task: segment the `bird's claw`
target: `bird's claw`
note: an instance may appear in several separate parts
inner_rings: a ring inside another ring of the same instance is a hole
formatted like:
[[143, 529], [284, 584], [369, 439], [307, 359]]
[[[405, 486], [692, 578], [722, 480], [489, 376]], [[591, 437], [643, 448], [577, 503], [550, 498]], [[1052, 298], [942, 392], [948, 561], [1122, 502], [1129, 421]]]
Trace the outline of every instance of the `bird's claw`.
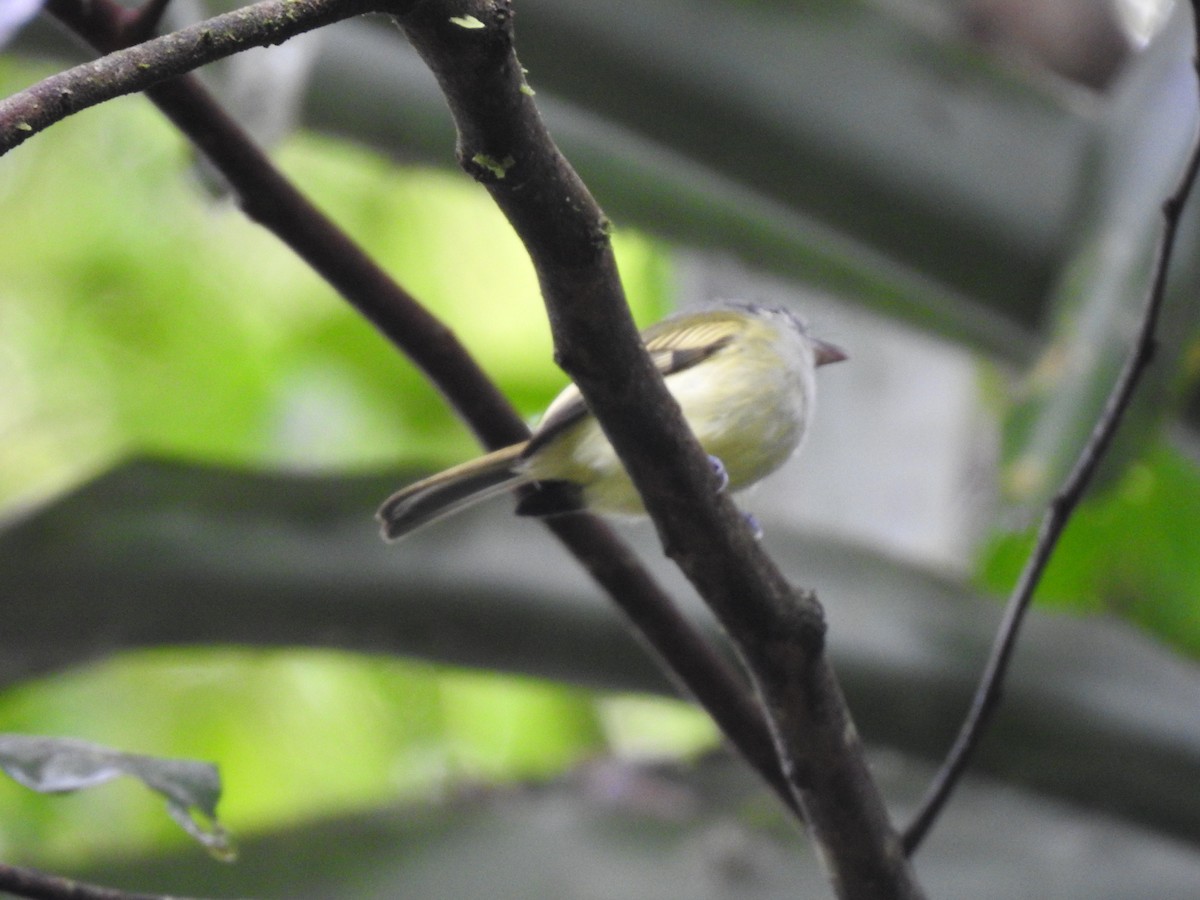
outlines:
[[725, 466], [719, 458], [709, 454], [708, 459], [712, 471], [718, 482], [716, 490], [718, 493], [725, 490], [729, 483], [729, 476]]
[[761, 540], [764, 535], [763, 529], [757, 518], [752, 513], [742, 512], [743, 516], [747, 524], [750, 528], [753, 536], [755, 540]]

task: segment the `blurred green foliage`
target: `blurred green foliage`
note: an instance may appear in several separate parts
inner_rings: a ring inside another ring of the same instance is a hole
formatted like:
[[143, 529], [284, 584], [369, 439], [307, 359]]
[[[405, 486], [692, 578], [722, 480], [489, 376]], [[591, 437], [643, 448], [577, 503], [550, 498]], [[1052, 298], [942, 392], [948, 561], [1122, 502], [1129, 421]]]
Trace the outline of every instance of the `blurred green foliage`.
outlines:
[[[415, 663], [324, 652], [165, 649], [135, 654], [11, 689], [0, 696], [0, 730], [86, 738], [145, 753], [208, 759], [219, 763], [224, 786], [220, 818], [239, 837], [338, 812], [447, 795], [471, 781], [546, 777], [606, 747], [592, 697], [584, 691], [541, 682], [445, 670]], [[126, 782], [59, 798], [45, 798], [0, 778], [0, 803], [7, 810], [0, 828], [0, 851], [7, 859], [62, 864], [135, 851], [148, 843], [178, 844], [187, 840], [162, 812], [162, 801]]]
[[[9, 210], [0, 244], [4, 299], [0, 306], [0, 380], [9, 387], [0, 398], [0, 500], [49, 492], [132, 449], [203, 460], [313, 468], [449, 461], [473, 452], [471, 438], [431, 386], [323, 282], [264, 230], [248, 222], [228, 199], [212, 200], [199, 185], [182, 141], [142, 98], [127, 98], [94, 113], [74, 117], [6, 157], [0, 169], [0, 194]], [[553, 364], [550, 340], [532, 268], [515, 236], [484, 191], [463, 177], [396, 167], [364, 151], [319, 138], [298, 136], [278, 153], [282, 168], [411, 292], [447, 322], [519, 407], [534, 415], [566, 381]], [[639, 235], [618, 232], [615, 245], [635, 313], [644, 323], [665, 313], [671, 273], [664, 253]], [[38, 72], [6, 63], [0, 69], [0, 92], [8, 93], [37, 78]]]
[[[0, 384], [0, 505], [43, 497], [130, 452], [151, 452], [203, 461], [308, 468], [451, 462], [475, 452], [470, 436], [423, 378], [301, 262], [224, 200], [208, 195], [181, 140], [142, 98], [128, 98], [63, 123], [2, 160], [0, 190], [7, 212], [0, 227]], [[606, 747], [606, 728], [591, 694], [563, 686], [331, 653], [167, 649], [130, 656], [11, 689], [0, 697], [0, 730], [85, 738], [136, 752], [207, 759], [219, 763], [226, 788], [220, 814], [237, 837], [311, 817], [447, 792], [464, 783], [548, 776]], [[277, 154], [283, 168], [412, 292], [451, 325], [519, 407], [533, 415], [561, 386], [533, 272], [518, 242], [485, 193], [464, 177], [398, 168], [360, 149], [299, 135]], [[125, 784], [48, 800], [0, 778], [0, 852], [6, 859], [54, 866], [182, 840], [158, 801]], [[665, 313], [671, 271], [664, 253], [637, 234], [617, 233], [616, 249], [638, 320], [651, 322]], [[713, 731], [702, 715], [670, 703], [683, 725], [675, 747], [711, 744]], [[46, 73], [0, 60], [0, 94], [8, 94]], [[607, 699], [606, 717], [621, 703]]]

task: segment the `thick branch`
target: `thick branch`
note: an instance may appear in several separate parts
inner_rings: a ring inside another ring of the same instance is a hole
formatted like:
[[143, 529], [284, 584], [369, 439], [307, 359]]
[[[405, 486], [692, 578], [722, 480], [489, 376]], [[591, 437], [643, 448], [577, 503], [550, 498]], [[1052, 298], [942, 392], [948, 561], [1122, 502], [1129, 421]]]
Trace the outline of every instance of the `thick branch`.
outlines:
[[[194, 79], [182, 78], [151, 87], [146, 93], [205, 154], [234, 187], [247, 213], [277, 235], [426, 372], [487, 447], [503, 446], [529, 436], [524, 423], [453, 335], [290, 184]], [[673, 677], [706, 709], [731, 742], [790, 807], [796, 808], [774, 752], [773, 742], [762, 715], [738, 677], [603, 523], [581, 515], [550, 523], [550, 528], [621, 608]], [[66, 24], [102, 50], [115, 50], [123, 34], [124, 12], [110, 0], [51, 0], [50, 9]]]
[[[905, 852], [913, 854], [931, 828], [960, 779], [997, 709], [1020, 629], [1043, 574], [1060, 539], [1106, 453], [1128, 409], [1135, 390], [1154, 353], [1157, 326], [1165, 296], [1167, 278], [1182, 212], [1200, 171], [1200, 144], [1194, 140], [1192, 150], [1175, 188], [1162, 206], [1163, 225], [1140, 325], [1125, 362], [1102, 411], [1071, 472], [1049, 504], [1040, 525], [1037, 540], [1014, 587], [969, 710], [952, 747], [904, 835]], [[1195, 65], [1200, 85], [1200, 0], [1193, 0], [1193, 19], [1196, 30], [1197, 54]]]
[[741, 654], [770, 713], [783, 765], [841, 897], [872, 898], [921, 896], [863, 760], [862, 750], [823, 650], [824, 617], [813, 595], [793, 590], [761, 549], [727, 496], [715, 492], [709, 464], [643, 349], [630, 318], [607, 236], [608, 225], [593, 198], [552, 142], [537, 113], [512, 46], [511, 4], [478, 0], [474, 2], [427, 2], [400, 19], [406, 34], [434, 72], [447, 97], [459, 131], [459, 163], [488, 188], [525, 243], [536, 268], [548, 308], [560, 363], [578, 384], [644, 498], [666, 548], [717, 615]]

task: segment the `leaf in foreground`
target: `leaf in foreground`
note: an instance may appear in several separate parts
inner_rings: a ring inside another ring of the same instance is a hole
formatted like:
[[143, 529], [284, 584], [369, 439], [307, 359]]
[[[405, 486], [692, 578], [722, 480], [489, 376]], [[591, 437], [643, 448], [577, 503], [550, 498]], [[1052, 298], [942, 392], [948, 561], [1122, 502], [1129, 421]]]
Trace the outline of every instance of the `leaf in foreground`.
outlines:
[[64, 793], [104, 784], [123, 775], [134, 777], [165, 798], [169, 815], [217, 859], [231, 862], [237, 854], [228, 834], [216, 819], [216, 808], [221, 791], [219, 774], [215, 765], [194, 760], [168, 759], [122, 752], [80, 740], [0, 733], [0, 769], [22, 785], [42, 793]]

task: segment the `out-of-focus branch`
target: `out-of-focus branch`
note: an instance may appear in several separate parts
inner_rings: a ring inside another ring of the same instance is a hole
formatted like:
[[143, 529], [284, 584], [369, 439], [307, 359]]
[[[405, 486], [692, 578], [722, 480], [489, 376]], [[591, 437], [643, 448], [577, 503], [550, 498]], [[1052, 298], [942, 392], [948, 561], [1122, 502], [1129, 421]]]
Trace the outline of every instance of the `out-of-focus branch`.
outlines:
[[[1143, 373], [1154, 357], [1158, 321], [1165, 297], [1166, 283], [1182, 213], [1200, 171], [1200, 142], [1195, 142], [1175, 188], [1162, 205], [1163, 224], [1141, 322], [1125, 362], [1102, 411], [1071, 472], [1049, 504], [1040, 524], [1037, 540], [1014, 587], [969, 710], [954, 743], [903, 836], [906, 853], [915, 852], [941, 812], [965, 770], [998, 705], [1020, 629], [1049, 560], [1119, 428]], [[1200, 87], [1200, 0], [1192, 0], [1197, 49], [1194, 65]]]
[[[319, 273], [429, 376], [487, 447], [503, 446], [527, 438], [529, 429], [453, 335], [383, 271], [329, 219], [309, 202], [278, 170], [193, 78], [183, 77], [149, 87], [146, 95], [199, 147], [235, 189], [247, 214], [273, 232]], [[676, 681], [707, 710], [730, 741], [793, 811], [799, 812], [781, 770], [764, 717], [736, 672], [691, 624], [607, 526], [592, 517], [576, 516], [550, 522], [549, 527], [619, 606]], [[68, 26], [102, 51], [116, 50], [122, 37], [125, 11], [110, 0], [50, 0], [49, 9]]]
[[48, 874], [35, 869], [0, 864], [0, 890], [16, 896], [41, 900], [188, 900], [184, 897], [130, 892], [80, 882]]
[[784, 769], [841, 898], [921, 897], [864, 760], [861, 746], [824, 651], [824, 618], [813, 594], [792, 589], [757, 543], [729, 497], [716, 493], [709, 464], [640, 344], [628, 311], [608, 238], [608, 224], [591, 195], [553, 143], [538, 114], [513, 48], [512, 7], [510, 2], [424, 2], [400, 18], [402, 28], [434, 72], [448, 100], [457, 125], [459, 164], [487, 187], [525, 243], [539, 277], [553, 329], [558, 361], [578, 384], [645, 500], [667, 551], [701, 593], [734, 641], [766, 706]]

